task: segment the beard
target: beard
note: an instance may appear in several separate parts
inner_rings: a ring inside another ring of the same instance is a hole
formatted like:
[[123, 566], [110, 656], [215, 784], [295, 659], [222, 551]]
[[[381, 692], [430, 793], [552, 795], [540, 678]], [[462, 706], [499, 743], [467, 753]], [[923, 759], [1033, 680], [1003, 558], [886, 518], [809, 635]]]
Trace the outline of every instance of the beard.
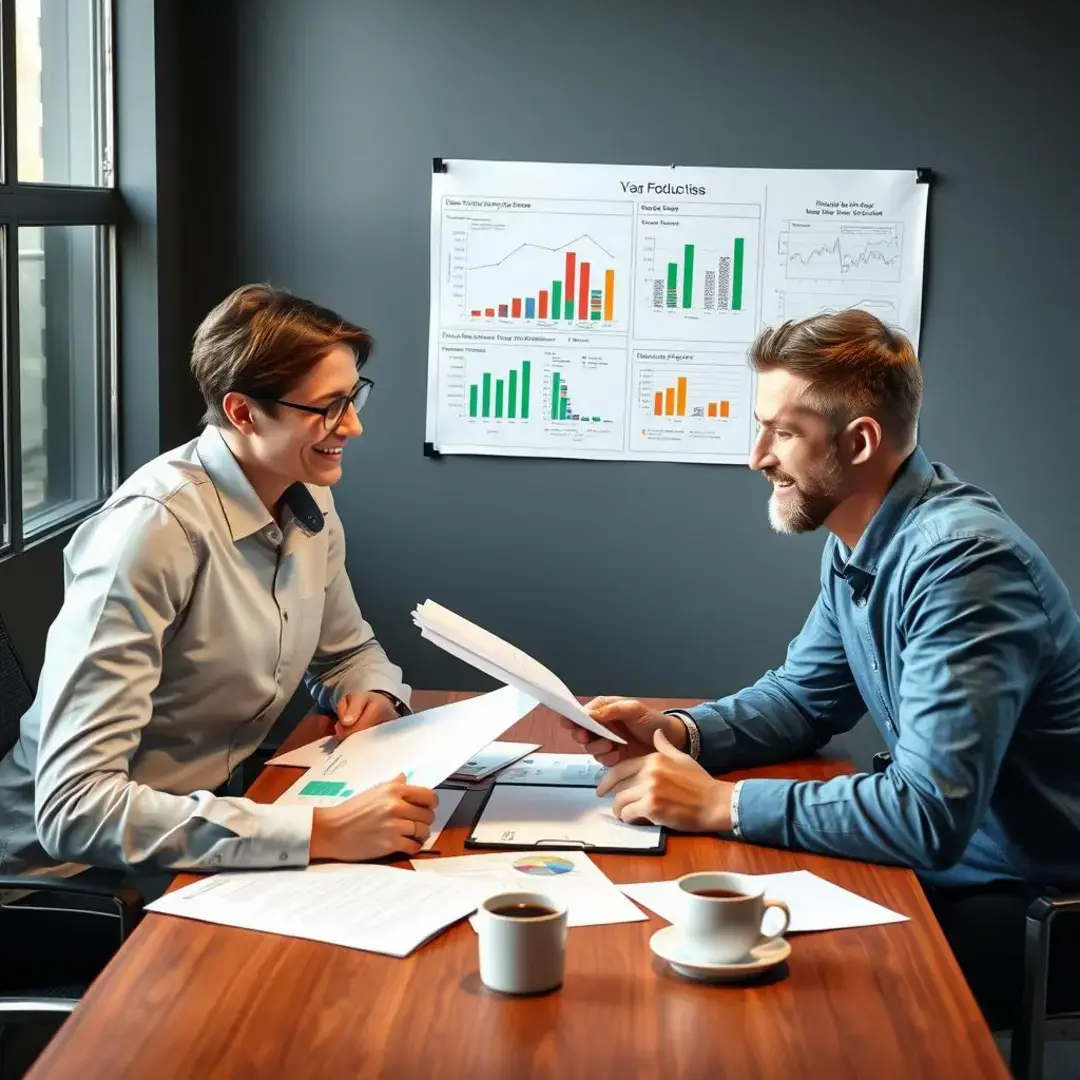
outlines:
[[790, 482], [791, 486], [785, 489], [782, 494], [774, 488], [769, 500], [768, 508], [770, 525], [777, 532], [783, 534], [796, 534], [814, 531], [822, 525], [841, 501], [843, 475], [834, 444], [823, 462], [801, 481], [777, 469], [763, 470], [766, 479], [772, 482]]

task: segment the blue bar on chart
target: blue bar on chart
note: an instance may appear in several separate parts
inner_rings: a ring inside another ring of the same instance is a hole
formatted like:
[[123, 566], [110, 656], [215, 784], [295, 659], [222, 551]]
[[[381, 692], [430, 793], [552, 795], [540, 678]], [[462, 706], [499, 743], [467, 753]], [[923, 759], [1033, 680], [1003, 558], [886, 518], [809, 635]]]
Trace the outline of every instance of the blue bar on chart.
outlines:
[[530, 319], [535, 318], [535, 299], [530, 297], [525, 299], [525, 318]]

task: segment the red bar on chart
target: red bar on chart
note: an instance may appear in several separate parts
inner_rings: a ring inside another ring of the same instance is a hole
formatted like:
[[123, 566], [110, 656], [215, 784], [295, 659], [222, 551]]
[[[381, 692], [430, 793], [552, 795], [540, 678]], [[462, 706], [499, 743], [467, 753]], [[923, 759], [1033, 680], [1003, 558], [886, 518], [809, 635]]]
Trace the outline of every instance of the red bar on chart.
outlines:
[[503, 318], [507, 317], [508, 313], [508, 306], [505, 304], [500, 304], [498, 307], [498, 313], [499, 317]]
[[577, 318], [583, 320], [589, 320], [589, 297], [590, 275], [590, 262], [581, 262], [579, 269], [579, 294]]
[[567, 251], [565, 258], [565, 273], [564, 298], [566, 306], [566, 317], [571, 318], [573, 314], [573, 309], [575, 282], [576, 253]]
[[495, 310], [492, 308], [486, 308], [484, 312], [485, 317], [491, 318], [495, 317]]
[[662, 391], [657, 391], [654, 396], [654, 415], [659, 416], [663, 415], [664, 395]]
[[481, 310], [471, 310], [471, 317], [478, 318], [476, 317], [481, 317], [482, 313]]
[[520, 318], [522, 313], [522, 302], [520, 298], [513, 298], [511, 304], [511, 314], [513, 318]]
[[538, 318], [543, 319], [548, 318], [548, 312], [549, 294], [548, 290], [540, 290], [538, 294], [539, 301], [538, 306]]

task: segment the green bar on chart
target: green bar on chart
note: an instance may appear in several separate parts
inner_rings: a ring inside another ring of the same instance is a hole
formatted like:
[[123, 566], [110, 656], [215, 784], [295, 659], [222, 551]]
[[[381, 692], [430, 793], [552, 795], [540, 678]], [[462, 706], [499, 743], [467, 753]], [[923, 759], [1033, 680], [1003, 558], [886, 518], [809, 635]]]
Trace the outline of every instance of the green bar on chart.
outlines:
[[560, 399], [560, 419], [567, 420], [568, 412], [568, 400], [565, 396]]
[[551, 420], [557, 420], [561, 418], [560, 411], [560, 390], [561, 378], [560, 373], [556, 371], [552, 376], [551, 399]]
[[523, 420], [529, 418], [530, 384], [531, 368], [531, 361], [522, 361], [521, 389], [521, 406], [520, 415]]
[[562, 281], [553, 281], [552, 286], [551, 309], [551, 317], [554, 321], [560, 319], [562, 296]]
[[469, 416], [474, 419], [478, 414], [478, 386], [475, 384], [470, 384], [470, 391]]
[[677, 306], [677, 281], [678, 265], [675, 263], [669, 263], [667, 273], [667, 285], [666, 306], [670, 308]]
[[736, 238], [734, 242], [734, 253], [732, 283], [732, 293], [731, 310], [741, 310], [742, 302], [742, 295], [744, 256], [744, 238]]
[[565, 303], [565, 316], [567, 320], [572, 320], [574, 317], [574, 300], [568, 298]]
[[490, 415], [491, 395], [491, 384], [492, 378], [490, 373], [484, 373], [483, 378], [482, 409], [482, 416], [487, 419]]
[[495, 385], [495, 417], [500, 420], [503, 416], [504, 390], [504, 379], [497, 379]]
[[694, 256], [694, 244], [684, 244], [684, 262], [683, 285], [682, 308], [687, 309], [692, 308], [693, 286]]
[[508, 402], [507, 417], [511, 419], [516, 418], [516, 404], [518, 373], [516, 369], [511, 369], [509, 373]]

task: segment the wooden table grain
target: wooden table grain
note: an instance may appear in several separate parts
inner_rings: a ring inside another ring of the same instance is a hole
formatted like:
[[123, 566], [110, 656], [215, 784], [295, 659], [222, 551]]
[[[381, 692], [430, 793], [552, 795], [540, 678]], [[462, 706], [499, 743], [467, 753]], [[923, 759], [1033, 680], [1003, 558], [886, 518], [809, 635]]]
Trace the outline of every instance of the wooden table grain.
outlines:
[[[339, 1078], [504, 1080], [508, 1078], [709, 1080], [806, 1077], [855, 1080], [1007, 1078], [1008, 1072], [911, 871], [775, 850], [706, 837], [670, 836], [665, 856], [597, 855], [595, 861], [617, 883], [654, 880], [712, 867], [759, 874], [804, 868], [911, 917], [908, 923], [792, 936], [792, 958], [778, 977], [756, 986], [702, 985], [673, 974], [647, 947], [661, 920], [571, 930], [563, 989], [543, 997], [513, 998], [489, 992], [478, 980], [476, 938], [467, 924], [459, 924], [404, 960], [165, 916], [149, 915], [95, 983], [29, 1075], [34, 1080], [73, 1078]], [[538, 708], [506, 736], [566, 752], [577, 749], [549, 711]], [[741, 774], [819, 779], [850, 771], [846, 760], [824, 757]], [[469, 791], [437, 845], [443, 855], [460, 854], [481, 793]], [[296, 770], [267, 768], [250, 791], [259, 802], [272, 800], [296, 778]], [[324, 733], [326, 721], [308, 716], [286, 744], [295, 747]], [[413, 706], [427, 707], [469, 695], [418, 690]]]

